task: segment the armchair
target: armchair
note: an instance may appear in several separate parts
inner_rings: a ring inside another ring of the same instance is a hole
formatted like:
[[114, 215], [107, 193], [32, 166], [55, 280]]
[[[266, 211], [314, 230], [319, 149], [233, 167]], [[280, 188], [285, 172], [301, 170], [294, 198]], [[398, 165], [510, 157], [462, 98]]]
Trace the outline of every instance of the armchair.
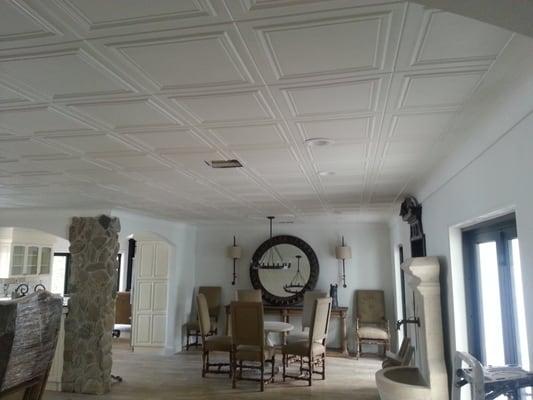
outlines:
[[362, 344], [383, 346], [383, 357], [390, 346], [390, 339], [389, 322], [385, 317], [385, 310], [384, 291], [380, 290], [358, 290], [356, 293], [356, 318], [355, 337], [357, 349], [356, 356], [358, 359], [362, 351]]

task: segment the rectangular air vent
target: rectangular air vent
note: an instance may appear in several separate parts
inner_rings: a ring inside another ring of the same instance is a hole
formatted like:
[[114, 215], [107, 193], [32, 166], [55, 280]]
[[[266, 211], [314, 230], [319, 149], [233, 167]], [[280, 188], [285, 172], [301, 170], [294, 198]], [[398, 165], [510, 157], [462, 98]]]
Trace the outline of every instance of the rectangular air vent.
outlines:
[[205, 161], [205, 163], [209, 166], [213, 168], [239, 168], [244, 166], [237, 160], [235, 159], [231, 159], [229, 160], [219, 160]]

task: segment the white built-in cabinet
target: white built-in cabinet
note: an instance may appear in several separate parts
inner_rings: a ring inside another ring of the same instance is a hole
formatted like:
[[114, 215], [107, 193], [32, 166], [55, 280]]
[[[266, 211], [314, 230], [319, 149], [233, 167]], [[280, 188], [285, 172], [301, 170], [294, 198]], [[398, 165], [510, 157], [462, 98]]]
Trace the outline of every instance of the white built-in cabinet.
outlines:
[[133, 309], [132, 342], [133, 347], [164, 347], [166, 336], [168, 281], [169, 247], [167, 243], [160, 241], [137, 241], [136, 254], [134, 261], [134, 274]]
[[11, 247], [11, 260], [9, 272], [10, 277], [28, 276], [45, 275], [50, 274], [52, 258], [52, 248], [48, 246], [44, 246], [29, 244], [13, 244]]

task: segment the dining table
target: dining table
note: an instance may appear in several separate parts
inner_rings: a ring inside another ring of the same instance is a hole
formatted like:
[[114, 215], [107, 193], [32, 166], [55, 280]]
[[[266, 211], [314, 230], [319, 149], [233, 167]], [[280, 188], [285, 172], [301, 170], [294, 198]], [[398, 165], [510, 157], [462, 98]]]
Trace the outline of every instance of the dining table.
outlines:
[[294, 329], [293, 325], [289, 323], [277, 321], [264, 321], [264, 329], [266, 341], [267, 345], [272, 346], [276, 345], [272, 339], [271, 334], [279, 334], [283, 335], [283, 343], [285, 342], [285, 338], [287, 334]]

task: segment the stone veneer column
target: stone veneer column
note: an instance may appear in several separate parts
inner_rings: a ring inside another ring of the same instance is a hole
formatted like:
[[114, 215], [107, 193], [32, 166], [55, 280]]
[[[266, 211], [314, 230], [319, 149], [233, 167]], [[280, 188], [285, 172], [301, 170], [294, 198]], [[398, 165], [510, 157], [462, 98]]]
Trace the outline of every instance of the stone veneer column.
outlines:
[[118, 236], [120, 229], [119, 219], [103, 215], [99, 217], [73, 217], [69, 231], [71, 266], [69, 286], [70, 292], [69, 310], [65, 322], [65, 335], [64, 366], [62, 380], [62, 390], [66, 392], [101, 394], [108, 392], [111, 384], [110, 379], [112, 363], [112, 330], [114, 325], [115, 311], [117, 255], [119, 249]]

